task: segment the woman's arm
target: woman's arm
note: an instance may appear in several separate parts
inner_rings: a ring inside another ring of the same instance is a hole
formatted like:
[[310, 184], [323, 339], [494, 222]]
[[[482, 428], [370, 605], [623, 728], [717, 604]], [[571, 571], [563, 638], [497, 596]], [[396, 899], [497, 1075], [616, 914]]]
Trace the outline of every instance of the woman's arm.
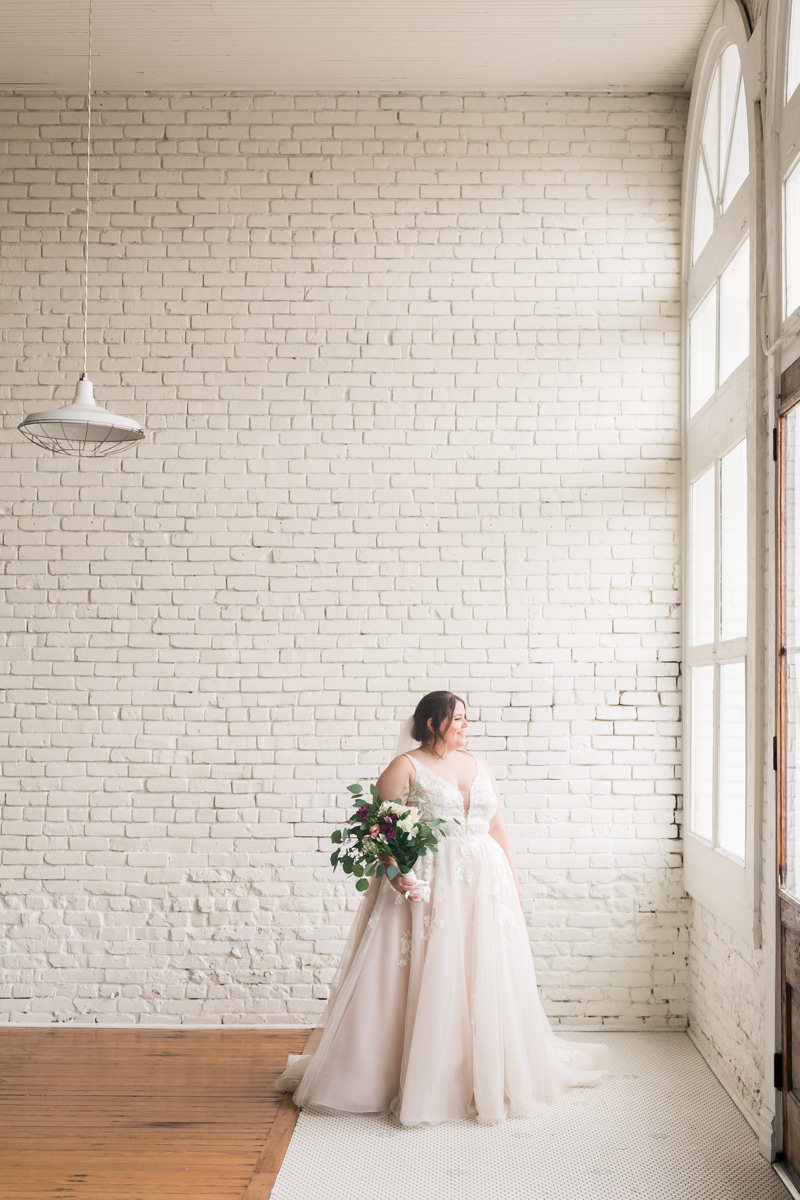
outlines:
[[509, 863], [521, 906], [523, 899], [512, 856], [507, 832], [502, 814], [498, 787], [493, 773], [484, 759], [485, 768], [489, 776], [498, 801], [498, 806], [489, 826], [489, 833], [498, 842], [506, 856]]
[[400, 799], [408, 792], [414, 777], [413, 767], [406, 756], [400, 755], [391, 761], [375, 783], [381, 800], [392, 802]]
[[[413, 782], [414, 772], [409, 760], [404, 755], [400, 755], [389, 764], [375, 783], [381, 800], [393, 802], [400, 799], [406, 795]], [[418, 881], [409, 881], [398, 875], [393, 879], [388, 881], [392, 887], [402, 895], [409, 893], [415, 894], [419, 886]], [[380, 860], [385, 866], [396, 862], [392, 857], [380, 855]]]

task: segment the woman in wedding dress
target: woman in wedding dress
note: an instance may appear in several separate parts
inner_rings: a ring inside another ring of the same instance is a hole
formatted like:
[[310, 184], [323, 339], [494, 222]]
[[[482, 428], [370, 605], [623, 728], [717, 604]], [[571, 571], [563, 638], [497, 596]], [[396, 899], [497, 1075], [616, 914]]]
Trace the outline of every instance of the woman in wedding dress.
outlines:
[[[384, 801], [407, 796], [425, 821], [438, 816], [449, 822], [435, 852], [419, 858], [413, 870], [418, 880], [373, 878], [357, 910], [322, 1018], [323, 1032], [314, 1054], [292, 1055], [277, 1082], [279, 1090], [292, 1092], [296, 1105], [350, 1112], [390, 1112], [404, 1125], [430, 1124], [470, 1117], [487, 1124], [538, 1112], [569, 1087], [593, 1085], [612, 1074], [611, 1053], [604, 1044], [566, 1041], [553, 1033], [539, 999], [533, 960], [495, 779], [486, 761], [464, 750], [468, 723], [464, 701], [444, 690], [423, 697], [411, 721], [411, 736], [420, 748], [395, 757], [376, 782]], [[421, 898], [420, 880], [430, 884], [430, 899]]]

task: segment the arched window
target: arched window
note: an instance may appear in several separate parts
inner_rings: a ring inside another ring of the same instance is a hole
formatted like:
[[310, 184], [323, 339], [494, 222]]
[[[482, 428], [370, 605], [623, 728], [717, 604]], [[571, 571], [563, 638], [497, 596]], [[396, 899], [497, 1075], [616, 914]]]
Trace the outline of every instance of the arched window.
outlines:
[[698, 157], [693, 225], [693, 263], [713, 234], [719, 221], [749, 174], [749, 159], [744, 91], [740, 56], [735, 45], [730, 43], [722, 52], [715, 66], [708, 92]]
[[755, 403], [754, 396], [755, 323], [753, 222], [754, 194], [753, 94], [743, 69], [748, 34], [738, 4], [721, 0], [704, 37], [695, 74], [687, 133], [683, 204], [684, 364], [683, 382], [684, 480], [684, 789], [686, 810], [684, 852], [686, 889], [703, 904], [745, 935], [753, 932], [756, 883], [752, 649], [756, 584], [750, 565], [754, 560]]

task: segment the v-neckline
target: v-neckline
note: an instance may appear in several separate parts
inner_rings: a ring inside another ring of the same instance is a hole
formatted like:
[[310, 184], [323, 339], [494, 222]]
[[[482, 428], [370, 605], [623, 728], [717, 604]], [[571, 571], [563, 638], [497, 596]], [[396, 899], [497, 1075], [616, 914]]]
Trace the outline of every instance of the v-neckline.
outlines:
[[447, 779], [431, 769], [424, 763], [408, 754], [408, 756], [415, 765], [415, 769], [421, 766], [437, 779], [453, 788], [457, 793], [461, 799], [464, 818], [468, 820], [472, 805], [472, 792], [481, 769], [482, 765], [481, 761], [477, 759], [477, 765], [475, 773], [469, 787], [469, 807], [464, 809], [464, 797], [458, 785]]

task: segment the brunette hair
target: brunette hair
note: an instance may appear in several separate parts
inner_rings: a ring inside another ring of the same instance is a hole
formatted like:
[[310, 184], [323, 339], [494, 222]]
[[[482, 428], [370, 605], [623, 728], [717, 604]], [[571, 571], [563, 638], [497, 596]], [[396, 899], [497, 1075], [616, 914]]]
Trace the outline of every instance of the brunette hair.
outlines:
[[452, 721], [456, 705], [459, 701], [467, 707], [462, 698], [449, 691], [444, 690], [431, 692], [422, 698], [417, 705], [413, 715], [413, 724], [412, 735], [415, 740], [425, 744], [431, 740], [431, 733], [427, 722], [432, 718], [433, 732], [433, 745], [435, 746]]

